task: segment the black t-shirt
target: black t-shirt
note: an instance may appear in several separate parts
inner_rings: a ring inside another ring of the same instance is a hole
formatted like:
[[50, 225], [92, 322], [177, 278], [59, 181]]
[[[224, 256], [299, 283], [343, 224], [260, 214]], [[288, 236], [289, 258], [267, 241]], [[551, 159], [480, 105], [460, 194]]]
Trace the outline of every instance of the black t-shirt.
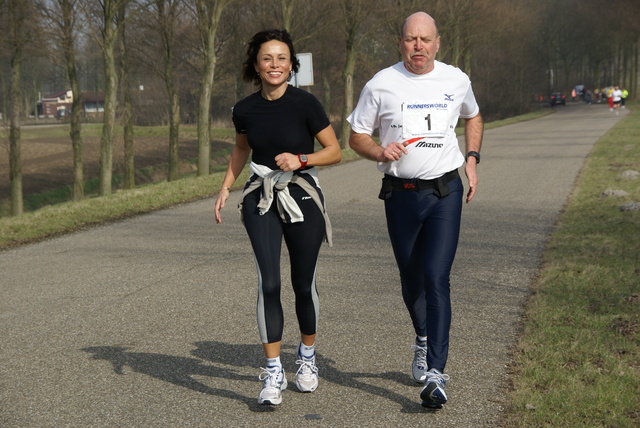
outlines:
[[275, 158], [279, 153], [288, 152], [294, 154], [308, 154], [314, 152], [314, 136], [327, 127], [330, 122], [321, 104], [314, 96], [303, 90], [288, 85], [286, 92], [281, 98], [271, 101], [264, 99], [258, 91], [234, 105], [232, 117], [237, 133], [247, 135], [248, 143], [252, 150], [252, 161], [258, 164], [266, 166], [274, 170], [278, 169]]

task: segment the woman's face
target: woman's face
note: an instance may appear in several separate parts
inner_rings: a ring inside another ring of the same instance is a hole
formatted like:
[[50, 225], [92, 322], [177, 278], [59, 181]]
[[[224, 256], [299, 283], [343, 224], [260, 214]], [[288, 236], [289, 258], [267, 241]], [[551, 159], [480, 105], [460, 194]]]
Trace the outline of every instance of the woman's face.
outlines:
[[290, 52], [287, 44], [276, 40], [272, 40], [262, 44], [259, 50], [255, 66], [256, 72], [260, 75], [263, 85], [274, 86], [280, 86], [286, 83], [292, 69], [292, 62]]

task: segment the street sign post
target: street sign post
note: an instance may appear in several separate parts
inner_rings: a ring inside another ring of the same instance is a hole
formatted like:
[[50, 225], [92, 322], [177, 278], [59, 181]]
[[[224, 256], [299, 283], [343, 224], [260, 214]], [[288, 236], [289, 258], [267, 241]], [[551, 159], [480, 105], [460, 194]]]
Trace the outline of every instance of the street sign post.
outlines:
[[300, 63], [299, 72], [294, 74], [292, 79], [292, 83], [295, 87], [306, 86], [311, 86], [314, 84], [313, 77], [312, 53], [301, 53], [296, 55]]

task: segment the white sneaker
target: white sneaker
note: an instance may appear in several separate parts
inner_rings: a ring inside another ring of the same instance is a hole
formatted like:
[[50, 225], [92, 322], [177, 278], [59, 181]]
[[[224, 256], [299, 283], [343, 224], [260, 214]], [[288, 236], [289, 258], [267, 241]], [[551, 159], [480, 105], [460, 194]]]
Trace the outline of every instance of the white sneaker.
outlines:
[[411, 348], [414, 352], [414, 357], [412, 363], [412, 375], [415, 381], [420, 383], [424, 383], [427, 376], [428, 367], [427, 366], [427, 346], [412, 345]]
[[446, 386], [446, 381], [449, 380], [449, 375], [444, 374], [435, 369], [431, 369], [427, 374], [425, 385], [420, 394], [422, 401], [422, 406], [427, 408], [438, 409], [442, 408], [447, 401], [447, 397], [445, 392]]
[[300, 365], [300, 366], [296, 374], [296, 385], [300, 392], [314, 392], [318, 386], [318, 369], [315, 364], [315, 355], [310, 358], [306, 358], [298, 354], [298, 359], [295, 363]]
[[259, 379], [263, 381], [263, 387], [258, 398], [258, 403], [262, 404], [279, 405], [282, 401], [282, 396], [281, 392], [287, 388], [287, 382], [284, 371], [285, 370], [276, 368], [270, 369], [260, 368], [264, 371], [260, 374]]

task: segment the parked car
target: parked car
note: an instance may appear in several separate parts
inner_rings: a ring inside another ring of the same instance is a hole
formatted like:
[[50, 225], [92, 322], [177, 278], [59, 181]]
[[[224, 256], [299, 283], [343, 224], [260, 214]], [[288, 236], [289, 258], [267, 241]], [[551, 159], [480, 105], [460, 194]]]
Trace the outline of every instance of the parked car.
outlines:
[[565, 103], [565, 96], [560, 92], [555, 92], [551, 94], [550, 99], [550, 106], [552, 107], [559, 104], [563, 105], [567, 105]]

